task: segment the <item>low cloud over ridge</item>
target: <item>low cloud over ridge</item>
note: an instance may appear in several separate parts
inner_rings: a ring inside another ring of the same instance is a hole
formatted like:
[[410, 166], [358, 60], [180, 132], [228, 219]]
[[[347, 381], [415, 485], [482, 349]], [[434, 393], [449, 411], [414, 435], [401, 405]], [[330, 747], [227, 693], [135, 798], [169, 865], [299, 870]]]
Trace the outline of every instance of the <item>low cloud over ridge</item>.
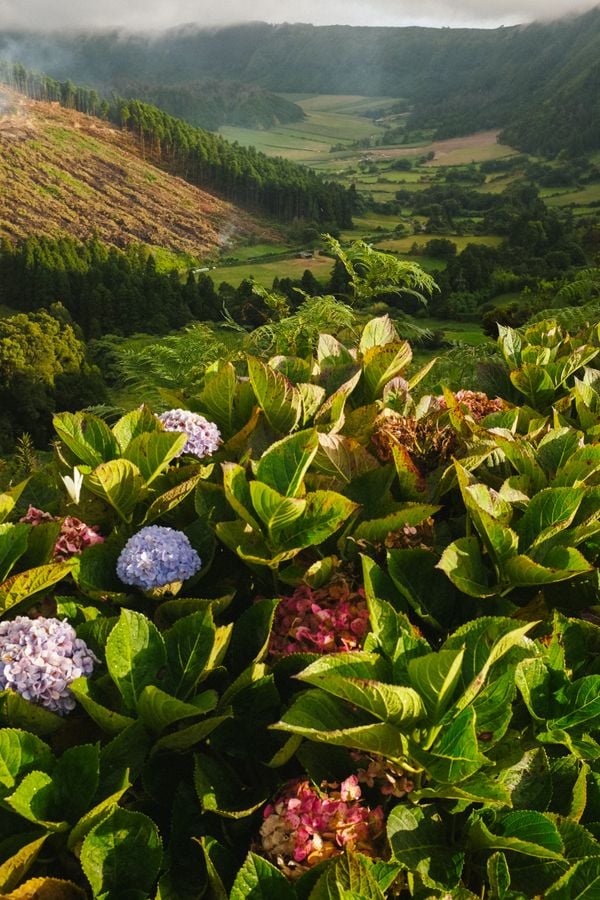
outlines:
[[86, 0], [52, 0], [0, 0], [0, 29], [84, 29], [122, 27], [133, 30], [154, 30], [190, 23], [212, 26], [246, 21], [289, 22], [302, 21], [317, 24], [380, 25], [392, 26], [417, 25], [463, 27], [494, 27], [547, 19], [585, 11], [598, 5], [596, 0], [498, 0], [484, 3], [479, 0], [421, 0], [416, 10], [413, 0], [331, 0], [326, 5], [320, 0], [305, 0], [301, 3], [284, 0], [254, 0], [250, 8], [245, 0], [228, 0], [218, 5], [203, 0], [134, 0], [105, 0], [100, 4]]

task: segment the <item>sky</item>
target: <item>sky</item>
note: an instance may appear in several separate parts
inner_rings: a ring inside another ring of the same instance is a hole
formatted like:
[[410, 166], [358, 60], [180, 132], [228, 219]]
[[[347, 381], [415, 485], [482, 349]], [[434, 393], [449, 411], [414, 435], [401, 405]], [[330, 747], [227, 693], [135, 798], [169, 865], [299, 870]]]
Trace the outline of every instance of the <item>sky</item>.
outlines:
[[159, 29], [189, 23], [212, 26], [246, 21], [289, 22], [311, 22], [318, 25], [333, 24], [393, 26], [412, 25], [462, 27], [495, 27], [559, 17], [569, 13], [579, 13], [598, 5], [598, 0], [417, 0], [300, 0], [222, 0], [218, 4], [211, 0], [78, 0], [0, 0], [0, 29], [43, 29], [123, 27], [134, 30]]

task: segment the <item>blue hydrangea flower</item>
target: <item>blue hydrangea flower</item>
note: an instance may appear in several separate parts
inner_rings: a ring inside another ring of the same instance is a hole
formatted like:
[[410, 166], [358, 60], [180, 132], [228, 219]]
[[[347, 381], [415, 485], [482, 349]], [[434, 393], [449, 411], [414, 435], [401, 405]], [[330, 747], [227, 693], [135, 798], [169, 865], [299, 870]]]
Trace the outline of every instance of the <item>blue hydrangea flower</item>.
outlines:
[[189, 578], [201, 568], [201, 560], [198, 554], [192, 547], [188, 538], [183, 532], [167, 527], [153, 525], [142, 529], [128, 540], [119, 557], [117, 564], [117, 576], [126, 584], [133, 585], [147, 591], [163, 587], [176, 582], [181, 582]]
[[98, 660], [82, 639], [77, 638], [74, 630], [68, 622], [52, 618], [18, 616], [12, 621], [0, 622], [0, 690], [11, 689], [22, 695], [26, 699], [60, 715], [65, 715], [75, 707], [76, 702], [69, 688], [70, 683], [82, 675], [90, 675]]
[[182, 432], [188, 435], [188, 439], [183, 449], [178, 455], [187, 454], [194, 455], [202, 459], [215, 453], [221, 443], [221, 437], [218, 427], [201, 415], [182, 409], [171, 409], [157, 416], [165, 430], [173, 432]]

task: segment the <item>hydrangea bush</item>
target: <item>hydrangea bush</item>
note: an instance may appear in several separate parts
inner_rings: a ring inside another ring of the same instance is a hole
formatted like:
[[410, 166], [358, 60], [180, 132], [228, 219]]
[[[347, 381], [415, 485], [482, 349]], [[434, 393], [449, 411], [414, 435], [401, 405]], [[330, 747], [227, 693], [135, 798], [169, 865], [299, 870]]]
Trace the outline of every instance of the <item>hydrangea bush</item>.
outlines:
[[[553, 323], [520, 332], [501, 331], [500, 348], [507, 365], [487, 392], [443, 390], [418, 397], [421, 373], [409, 373], [411, 350], [386, 317], [367, 323], [355, 347], [321, 334], [311, 358], [253, 356], [211, 365], [191, 402], [198, 414], [175, 408], [159, 418], [142, 406], [110, 425], [91, 412], [58, 414], [53, 463], [0, 494], [0, 779], [4, 841], [0, 841], [0, 893], [50, 891], [59, 875], [74, 898], [113, 900], [126, 895], [181, 900], [269, 895], [299, 900], [308, 896], [550, 898], [580, 897], [600, 880], [599, 804], [600, 714], [598, 561], [600, 557], [600, 337], [596, 326], [569, 337]], [[525, 404], [512, 406], [516, 390]]]

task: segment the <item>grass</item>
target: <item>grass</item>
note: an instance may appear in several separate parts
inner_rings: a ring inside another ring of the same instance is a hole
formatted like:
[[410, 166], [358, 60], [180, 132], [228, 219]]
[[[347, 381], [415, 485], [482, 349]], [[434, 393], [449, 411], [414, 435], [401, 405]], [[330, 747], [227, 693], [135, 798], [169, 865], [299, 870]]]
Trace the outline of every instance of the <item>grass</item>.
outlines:
[[300, 279], [306, 269], [310, 270], [319, 281], [325, 282], [329, 279], [333, 263], [332, 258], [318, 256], [310, 259], [299, 259], [295, 258], [281, 259], [263, 263], [257, 262], [248, 262], [237, 265], [218, 266], [210, 271], [210, 275], [217, 287], [223, 280], [236, 288], [244, 279], [253, 278], [260, 284], [270, 288], [275, 278], [285, 278]]
[[421, 234], [417, 235], [410, 235], [397, 238], [384, 238], [380, 241], [374, 241], [378, 249], [389, 250], [407, 254], [415, 243], [420, 247], [435, 239], [446, 239], [452, 241], [457, 248], [458, 253], [462, 252], [468, 244], [474, 244], [492, 246], [497, 246], [501, 243], [502, 238], [490, 235], [460, 235], [460, 236], [449, 234]]
[[586, 185], [579, 189], [568, 189], [558, 192], [554, 190], [553, 194], [544, 196], [544, 202], [549, 206], [564, 206], [573, 203], [585, 205], [591, 203], [600, 201], [600, 183], [595, 183]]

